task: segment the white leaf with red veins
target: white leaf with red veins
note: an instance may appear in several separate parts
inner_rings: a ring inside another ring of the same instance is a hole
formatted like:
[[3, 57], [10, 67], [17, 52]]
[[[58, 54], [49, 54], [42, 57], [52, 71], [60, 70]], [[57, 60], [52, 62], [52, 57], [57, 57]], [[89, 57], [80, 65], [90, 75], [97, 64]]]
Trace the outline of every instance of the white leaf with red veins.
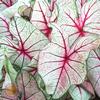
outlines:
[[[90, 1], [89, 1], [83, 4], [82, 8], [80, 10], [80, 7], [77, 7], [76, 11], [77, 17], [74, 12], [74, 11], [70, 6], [68, 10], [69, 11], [63, 12], [62, 12], [63, 14], [62, 15], [64, 20], [61, 26], [62, 26], [62, 27], [67, 34], [69, 34], [69, 42], [71, 47], [79, 38], [87, 36], [92, 34], [97, 35], [95, 34], [100, 34], [100, 27], [99, 29], [100, 25], [100, 1], [92, 0]], [[77, 3], [79, 2], [77, 2], [76, 1], [76, 5], [80, 5], [78, 4]], [[81, 12], [78, 11], [81, 10]], [[61, 23], [61, 20], [60, 21]]]
[[[78, 84], [82, 83], [85, 78], [86, 74], [85, 61], [87, 57], [89, 51], [94, 48], [95, 41], [98, 42], [93, 37], [89, 36], [90, 37], [85, 37], [81, 39], [70, 49], [69, 47], [68, 40], [62, 32], [56, 27], [58, 31], [53, 32], [54, 34], [53, 40], [40, 52], [39, 59], [38, 71], [44, 81], [45, 85], [46, 85], [46, 89], [47, 93], [52, 95], [54, 99], [55, 98], [58, 98], [62, 96], [68, 89], [71, 84]], [[55, 30], [55, 27], [52, 28]]]
[[88, 67], [87, 66], [88, 70], [88, 77], [92, 84], [95, 90], [99, 97], [100, 97], [100, 46], [98, 49], [91, 51], [89, 56], [87, 60], [87, 65]]
[[39, 31], [30, 23], [19, 17], [15, 17], [17, 18], [14, 18], [10, 24], [10, 30], [15, 37], [16, 38], [16, 42], [15, 40], [12, 40], [8, 38], [4, 38], [3, 42], [1, 39], [1, 44], [7, 46], [8, 50], [7, 55], [10, 59], [12, 63], [21, 67], [21, 68], [24, 67], [24, 68], [27, 67], [31, 60], [33, 59], [33, 64], [36, 66], [38, 59], [38, 57], [39, 53], [44, 46], [49, 42], [47, 38]]
[[49, 38], [50, 38], [50, 35], [52, 30], [49, 26], [49, 25], [51, 22], [55, 22], [57, 18], [58, 13], [56, 4], [54, 3], [57, 1], [53, 0], [52, 1], [50, 5], [47, 0], [37, 0], [34, 5], [33, 12], [31, 20], [32, 24], [34, 25], [41, 31]]
[[73, 99], [74, 100], [90, 100], [91, 99], [91, 95], [85, 90], [80, 86], [74, 85], [73, 85], [69, 88], [69, 92], [71, 96]]
[[0, 0], [0, 11], [2, 11], [10, 7], [16, 3], [18, 1], [16, 0]]

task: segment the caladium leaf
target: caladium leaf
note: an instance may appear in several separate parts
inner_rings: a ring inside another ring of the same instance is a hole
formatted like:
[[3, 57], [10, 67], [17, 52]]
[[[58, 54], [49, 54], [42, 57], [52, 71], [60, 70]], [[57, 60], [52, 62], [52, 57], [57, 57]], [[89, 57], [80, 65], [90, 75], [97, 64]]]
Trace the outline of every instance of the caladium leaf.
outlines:
[[7, 56], [8, 56], [12, 64], [17, 65], [22, 68], [24, 67], [24, 68], [28, 66], [28, 65], [31, 61], [33, 58], [33, 62], [34, 66], [36, 66], [38, 59], [38, 55], [42, 48], [49, 42], [47, 38], [39, 31], [30, 23], [22, 18], [18, 17], [17, 17], [15, 18], [14, 18], [10, 24], [10, 30], [15, 37], [16, 38], [16, 42], [15, 40], [12, 40], [8, 38], [4, 38], [3, 41], [1, 39], [1, 44], [7, 46], [8, 50]]
[[90, 100], [91, 96], [89, 93], [80, 86], [78, 85], [73, 85], [69, 88], [69, 92], [71, 96], [73, 99], [74, 100]]
[[42, 92], [39, 90], [35, 80], [33, 76], [32, 76], [28, 73], [25, 71], [23, 71], [17, 78], [17, 83], [19, 94], [18, 96], [19, 100], [34, 100], [32, 99], [37, 100], [45, 100], [45, 98]]
[[88, 77], [92, 84], [95, 90], [99, 97], [100, 97], [100, 47], [97, 48], [99, 49], [96, 49], [90, 52], [90, 54], [87, 60], [87, 65], [88, 67], [87, 66], [88, 72]]
[[[68, 89], [71, 84], [78, 84], [82, 83], [85, 78], [86, 75], [85, 60], [87, 57], [87, 52], [95, 47], [94, 44], [96, 40], [92, 37], [86, 37], [81, 39], [71, 48], [69, 48], [69, 46], [67, 38], [57, 27], [56, 28], [58, 31], [59, 32], [55, 31], [54, 34], [55, 34], [52, 41], [40, 52], [39, 59], [38, 71], [42, 78], [46, 86], [46, 90], [48, 94], [51, 94], [53, 98], [58, 98], [62, 96]], [[55, 27], [52, 28], [55, 29]]]
[[51, 0], [53, 1], [49, 4], [47, 0], [36, 0], [35, 4], [34, 5], [33, 12], [32, 16], [31, 21], [33, 24], [34, 25], [41, 31], [49, 38], [50, 38], [51, 31], [52, 31], [51, 27], [49, 27], [49, 25], [51, 22], [55, 22], [55, 21], [57, 18], [57, 13], [58, 15], [57, 8], [57, 7], [55, 3], [55, 0]]
[[[69, 42], [71, 47], [75, 42], [76, 41], [80, 38], [83, 37], [93, 34], [100, 34], [100, 19], [99, 21], [100, 17], [100, 1], [94, 0], [90, 0], [92, 1], [84, 2], [82, 5], [82, 6], [81, 10], [79, 6], [78, 8], [79, 2], [76, 2], [77, 10], [76, 8], [76, 16], [74, 12], [75, 12], [71, 7], [68, 8], [67, 6], [67, 11], [63, 12], [65, 11], [60, 12], [64, 14], [61, 15], [61, 18], [63, 15], [64, 22], [63, 20], [63, 25], [61, 25], [65, 32], [69, 34]], [[59, 22], [58, 20], [59, 24], [61, 21]], [[97, 20], [94, 20], [95, 19]]]
[[10, 7], [18, 1], [16, 0], [0, 0], [0, 11], [2, 11], [7, 8]]

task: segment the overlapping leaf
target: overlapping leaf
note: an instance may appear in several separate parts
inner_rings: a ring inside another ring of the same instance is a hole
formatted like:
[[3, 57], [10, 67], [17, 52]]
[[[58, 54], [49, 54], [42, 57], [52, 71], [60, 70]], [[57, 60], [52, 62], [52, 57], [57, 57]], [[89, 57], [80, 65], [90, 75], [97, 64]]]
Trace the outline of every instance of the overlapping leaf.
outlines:
[[9, 79], [10, 79], [8, 75], [6, 75], [6, 79], [5, 83], [6, 81], [5, 88], [3, 86], [3, 90], [2, 93], [0, 97], [0, 99], [7, 100], [5, 99], [9, 100], [7, 99], [12, 100], [34, 100], [32, 99], [37, 100], [45, 100], [45, 98], [42, 92], [39, 90], [35, 80], [28, 72], [24, 71], [22, 73], [17, 76], [16, 81], [17, 82], [15, 86], [15, 84], [11, 84], [10, 81], [11, 80], [7, 81]]
[[7, 46], [8, 50], [8, 54], [7, 55], [12, 63], [16, 65], [17, 65], [22, 68], [23, 67], [27, 67], [31, 60], [33, 59], [33, 63], [35, 67], [36, 66], [38, 59], [38, 55], [42, 48], [48, 43], [48, 39], [39, 31], [30, 23], [21, 18], [14, 18], [10, 24], [10, 30], [13, 35], [16, 39], [14, 40], [12, 40], [8, 38], [4, 38], [2, 42], [1, 40], [1, 44]]
[[37, 100], [45, 100], [45, 98], [41, 91], [39, 90], [35, 80], [34, 77], [33, 77], [28, 73], [24, 71], [18, 76], [17, 80], [17, 84], [19, 93], [18, 98], [22, 100], [34, 100], [32, 99]]
[[88, 76], [95, 90], [99, 97], [100, 97], [100, 46], [98, 49], [91, 51], [89, 56], [87, 60], [87, 66], [88, 72]]
[[49, 4], [47, 0], [37, 0], [35, 3], [33, 10], [32, 18], [31, 21], [33, 24], [34, 25], [40, 30], [49, 38], [50, 38], [50, 35], [52, 30], [49, 26], [49, 25], [51, 22], [55, 22], [56, 21], [58, 12], [57, 11], [57, 7], [55, 3], [56, 0], [52, 0], [51, 4], [50, 2]]
[[[61, 14], [61, 18], [63, 18], [64, 19], [63, 24], [61, 21], [63, 19], [58, 18], [61, 19], [57, 22], [60, 23], [60, 22], [62, 23], [61, 25], [64, 30], [64, 32], [65, 30], [68, 35], [69, 33], [69, 43], [71, 47], [79, 38], [87, 36], [93, 34], [100, 34], [100, 27], [99, 29], [100, 25], [100, 1], [94, 0], [93, 0], [86, 2], [83, 0], [84, 1], [81, 5], [81, 0], [78, 0], [76, 3], [75, 1], [73, 6], [75, 9], [76, 7], [75, 12], [72, 8], [72, 7], [68, 6], [68, 7], [65, 6], [67, 10], [66, 10], [63, 12], [64, 11], [60, 12], [64, 14]], [[81, 7], [81, 8], [78, 6], [80, 3]], [[71, 5], [70, 2], [69, 4]]]

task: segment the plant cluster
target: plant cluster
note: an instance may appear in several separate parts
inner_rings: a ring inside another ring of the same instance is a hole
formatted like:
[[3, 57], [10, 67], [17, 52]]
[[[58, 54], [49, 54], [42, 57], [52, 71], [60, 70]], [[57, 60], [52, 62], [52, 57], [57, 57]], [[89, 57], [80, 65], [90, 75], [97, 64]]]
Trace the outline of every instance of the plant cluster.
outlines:
[[100, 1], [98, 0], [0, 0], [0, 100], [90, 100], [94, 99], [95, 100], [99, 100], [100, 94]]

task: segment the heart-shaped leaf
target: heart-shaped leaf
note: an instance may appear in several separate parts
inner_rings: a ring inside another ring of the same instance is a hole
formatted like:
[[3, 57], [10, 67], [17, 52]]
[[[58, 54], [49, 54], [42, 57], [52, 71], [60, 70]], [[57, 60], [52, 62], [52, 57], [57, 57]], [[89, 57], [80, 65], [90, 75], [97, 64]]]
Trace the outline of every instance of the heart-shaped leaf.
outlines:
[[22, 68], [24, 67], [24, 68], [28, 66], [28, 65], [31, 61], [33, 58], [33, 62], [34, 66], [38, 66], [35, 64], [37, 64], [38, 58], [39, 53], [44, 46], [49, 42], [47, 38], [39, 31], [30, 23], [27, 21], [19, 17], [15, 17], [17, 18], [14, 18], [10, 24], [10, 30], [13, 35], [15, 38], [15, 40], [12, 40], [8, 38], [4, 38], [3, 41], [1, 39], [1, 44], [7, 46], [8, 50], [8, 51], [7, 55], [12, 63], [12, 64], [17, 65]]
[[[61, 31], [61, 30], [56, 27], [57, 32], [56, 30], [54, 33], [55, 34], [51, 43], [50, 43], [40, 52], [39, 59], [38, 71], [42, 78], [46, 86], [46, 90], [48, 94], [51, 94], [53, 98], [58, 98], [62, 96], [68, 89], [71, 84], [78, 84], [82, 83], [86, 75], [86, 72], [85, 61], [87, 57], [88, 52], [92, 49], [94, 48], [94, 44], [96, 40], [95, 38], [89, 36], [81, 39], [76, 43], [75, 44], [72, 48], [69, 48], [68, 40]], [[55, 27], [52, 28], [55, 29]], [[55, 41], [54, 39], [55, 37]]]

